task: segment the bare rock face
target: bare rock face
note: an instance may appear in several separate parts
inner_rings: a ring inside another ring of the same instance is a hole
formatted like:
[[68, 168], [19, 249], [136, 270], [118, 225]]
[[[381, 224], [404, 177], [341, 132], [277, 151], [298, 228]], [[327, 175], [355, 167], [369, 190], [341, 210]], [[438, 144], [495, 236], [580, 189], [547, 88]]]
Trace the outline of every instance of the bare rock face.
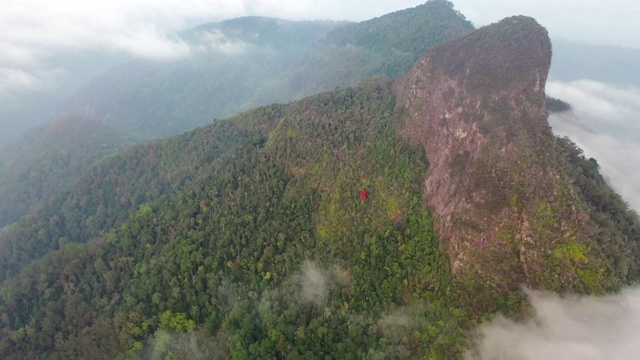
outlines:
[[544, 89], [551, 58], [551, 44], [546, 30], [530, 18], [520, 16], [505, 19], [496, 24], [485, 27], [461, 39], [438, 46], [429, 51], [402, 80], [396, 83], [398, 128], [399, 133], [413, 143], [423, 145], [430, 165], [424, 185], [428, 205], [433, 209], [442, 246], [448, 252], [455, 275], [482, 281], [489, 279], [507, 287], [524, 284], [554, 288], [556, 282], [567, 288], [586, 286], [582, 274], [588, 274], [596, 284], [601, 273], [594, 260], [590, 264], [560, 260], [564, 248], [580, 249], [578, 256], [586, 260], [590, 255], [584, 244], [587, 240], [583, 224], [586, 220], [581, 212], [576, 191], [556, 161], [555, 140], [547, 121]]

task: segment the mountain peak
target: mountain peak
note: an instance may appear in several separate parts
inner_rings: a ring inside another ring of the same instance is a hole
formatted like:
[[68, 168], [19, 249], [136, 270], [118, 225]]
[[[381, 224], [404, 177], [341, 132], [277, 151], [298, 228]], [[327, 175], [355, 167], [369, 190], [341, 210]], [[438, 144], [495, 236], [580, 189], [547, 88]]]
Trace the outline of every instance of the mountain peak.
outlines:
[[532, 18], [521, 16], [515, 16], [504, 19], [498, 23], [487, 26], [460, 39], [438, 45], [422, 57], [407, 76], [407, 82], [418, 82], [425, 76], [443, 74], [460, 81], [464, 88], [465, 92], [490, 91], [534, 90], [539, 91], [543, 90], [551, 60], [551, 45], [547, 31]]
[[[428, 203], [438, 218], [435, 225], [451, 260], [452, 270], [461, 276], [482, 281], [491, 279], [508, 287], [519, 283], [552, 288], [553, 284], [541, 283], [531, 275], [542, 272], [549, 264], [548, 252], [567, 244], [581, 244], [589, 241], [579, 229], [583, 227], [578, 198], [563, 169], [556, 164], [555, 140], [547, 121], [544, 87], [550, 66], [551, 46], [547, 31], [532, 18], [517, 15], [485, 27], [464, 37], [434, 47], [421, 58], [403, 80], [396, 84], [398, 125], [400, 133], [412, 142], [423, 146], [430, 164], [424, 185]], [[578, 288], [585, 284], [574, 271], [567, 271], [566, 288]], [[494, 268], [499, 259], [509, 258], [510, 267], [501, 269]]]

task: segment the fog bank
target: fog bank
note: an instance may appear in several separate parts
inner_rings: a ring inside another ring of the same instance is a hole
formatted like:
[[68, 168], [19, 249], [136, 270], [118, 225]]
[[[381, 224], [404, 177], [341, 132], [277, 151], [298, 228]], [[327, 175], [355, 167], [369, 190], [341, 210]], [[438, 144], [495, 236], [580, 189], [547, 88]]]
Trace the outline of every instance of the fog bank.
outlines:
[[600, 297], [561, 297], [552, 293], [528, 290], [527, 294], [535, 312], [535, 316], [523, 322], [518, 322], [500, 317], [479, 328], [474, 343], [474, 348], [465, 355], [468, 360], [503, 360], [511, 359], [534, 360], [562, 359], [603, 360], [613, 359], [620, 360], [637, 359], [640, 349], [640, 288], [625, 289], [619, 294]]
[[549, 120], [551, 126], [557, 135], [570, 137], [584, 151], [586, 158], [593, 157], [598, 161], [601, 171], [610, 184], [633, 209], [640, 212], [640, 89], [617, 87], [589, 80], [583, 80], [568, 83], [554, 82], [547, 83], [547, 93], [551, 96], [570, 103], [574, 111], [550, 115]]

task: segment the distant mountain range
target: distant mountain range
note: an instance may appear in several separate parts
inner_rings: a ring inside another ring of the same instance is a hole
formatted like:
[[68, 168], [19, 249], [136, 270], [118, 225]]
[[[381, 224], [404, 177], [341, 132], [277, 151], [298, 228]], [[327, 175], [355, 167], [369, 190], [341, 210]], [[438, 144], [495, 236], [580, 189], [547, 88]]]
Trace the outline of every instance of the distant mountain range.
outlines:
[[624, 87], [640, 85], [640, 75], [637, 70], [640, 59], [640, 50], [636, 49], [611, 46], [581, 44], [559, 39], [553, 41], [553, 56], [552, 65], [550, 70], [552, 78], [559, 81], [571, 81], [589, 79], [605, 83]]
[[181, 34], [194, 50], [194, 55], [187, 60], [162, 63], [136, 60], [115, 68], [86, 84], [64, 104], [60, 113], [100, 118], [107, 124], [122, 131], [149, 138], [177, 134], [260, 105], [289, 101], [331, 89], [356, 85], [363, 78], [384, 75], [393, 78], [407, 71], [424, 51], [435, 44], [463, 35], [473, 30], [472, 25], [446, 3], [428, 2], [423, 5], [359, 23], [311, 22], [295, 22], [269, 18], [250, 17], [203, 25]]
[[[188, 59], [169, 62], [134, 60], [113, 69], [87, 83], [67, 101], [58, 116], [91, 119], [141, 142], [157, 137], [176, 134], [210, 123], [216, 119], [230, 116], [259, 105], [290, 101], [338, 87], [357, 85], [362, 78], [378, 76], [395, 77], [405, 72], [426, 49], [437, 43], [465, 34], [474, 28], [447, 3], [430, 2], [423, 5], [360, 23], [324, 21], [308, 21], [296, 22], [270, 18], [248, 17], [201, 25], [179, 35], [192, 46], [194, 54]], [[78, 156], [97, 160], [105, 154], [102, 148], [92, 155], [86, 145], [77, 145], [84, 150], [80, 154], [65, 150], [66, 163], [84, 164], [86, 168], [69, 171], [49, 169], [41, 174], [39, 183], [0, 181], [0, 193], [6, 193], [5, 210], [0, 211], [0, 226], [14, 221], [43, 201], [42, 194], [55, 194], [94, 162], [76, 161]], [[30, 166], [22, 161], [22, 166], [38, 169], [42, 165], [39, 159], [50, 156], [48, 146], [39, 146], [28, 134], [17, 142], [21, 148], [5, 147], [2, 154], [30, 154], [26, 161], [34, 161]], [[52, 190], [24, 195], [17, 188], [33, 185]], [[70, 147], [74, 141], [71, 135], [57, 146]], [[13, 174], [9, 179], [15, 179], [19, 172], [7, 170]], [[78, 137], [79, 144], [86, 140]], [[60, 178], [58, 171], [66, 175]]]
[[[546, 110], [566, 111], [565, 103], [547, 99], [544, 91], [552, 56], [549, 34], [533, 19], [518, 15], [474, 31], [448, 1], [432, 0], [423, 5], [358, 24], [294, 22], [260, 18], [245, 18], [199, 27], [181, 34], [203, 52], [187, 62], [152, 64], [135, 60], [90, 82], [66, 104], [65, 114], [83, 114], [33, 132], [0, 160], [0, 177], [16, 177], [4, 195], [27, 199], [23, 217], [0, 230], [0, 353], [3, 358], [99, 359], [130, 358], [201, 359], [460, 358], [469, 345], [468, 330], [498, 313], [522, 318], [529, 311], [521, 285], [560, 292], [600, 294], [637, 281], [640, 276], [640, 219], [605, 182], [594, 159], [586, 159], [572, 141], [552, 135]], [[211, 121], [286, 93], [291, 98], [321, 92], [286, 104], [267, 104], [223, 120]], [[124, 132], [155, 138], [189, 130], [184, 133], [120, 149], [133, 141]], [[66, 144], [74, 156], [54, 157]], [[50, 176], [73, 185], [66, 187], [42, 178]], [[36, 141], [51, 150], [35, 150], [27, 145]], [[249, 55], [264, 58], [262, 64], [249, 63]]]

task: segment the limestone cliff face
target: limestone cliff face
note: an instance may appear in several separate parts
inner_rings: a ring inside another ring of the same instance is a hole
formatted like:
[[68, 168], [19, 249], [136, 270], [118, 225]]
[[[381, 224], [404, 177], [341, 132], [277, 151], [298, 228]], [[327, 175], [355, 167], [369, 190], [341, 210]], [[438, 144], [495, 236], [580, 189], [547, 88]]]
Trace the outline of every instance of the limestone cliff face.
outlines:
[[437, 218], [436, 227], [441, 237], [442, 245], [448, 252], [454, 273], [479, 280], [490, 279], [506, 285], [521, 284], [549, 286], [548, 279], [553, 278], [570, 288], [584, 286], [583, 269], [597, 284], [601, 271], [596, 260], [589, 262], [589, 266], [574, 260], [562, 263], [557, 255], [566, 248], [578, 249], [582, 260], [589, 257], [584, 228], [585, 217], [581, 212], [575, 189], [556, 161], [554, 137], [547, 121], [544, 89], [551, 58], [551, 45], [546, 30], [529, 17], [510, 17], [496, 24], [485, 27], [461, 39], [440, 45], [425, 54], [403, 80], [396, 83], [398, 130], [403, 137], [424, 147], [430, 165], [424, 185], [426, 197]]

